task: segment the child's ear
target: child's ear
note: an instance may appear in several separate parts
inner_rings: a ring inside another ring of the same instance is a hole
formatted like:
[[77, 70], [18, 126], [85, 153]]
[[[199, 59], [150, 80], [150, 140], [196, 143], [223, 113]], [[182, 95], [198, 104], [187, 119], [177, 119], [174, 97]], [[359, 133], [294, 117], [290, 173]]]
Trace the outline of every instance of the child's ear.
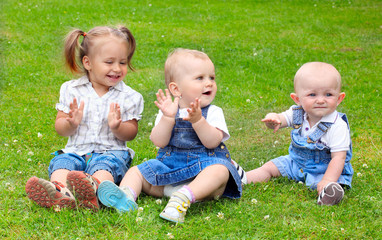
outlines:
[[82, 63], [84, 67], [87, 71], [91, 70], [91, 66], [89, 57], [85, 55], [82, 60]]
[[346, 95], [344, 92], [341, 92], [339, 95], [337, 102], [337, 106], [343, 101]]
[[181, 93], [178, 86], [175, 82], [170, 82], [168, 86], [168, 88], [171, 94], [175, 97], [181, 97]]
[[290, 96], [297, 105], [300, 105], [300, 102], [298, 97], [296, 93], [291, 93]]

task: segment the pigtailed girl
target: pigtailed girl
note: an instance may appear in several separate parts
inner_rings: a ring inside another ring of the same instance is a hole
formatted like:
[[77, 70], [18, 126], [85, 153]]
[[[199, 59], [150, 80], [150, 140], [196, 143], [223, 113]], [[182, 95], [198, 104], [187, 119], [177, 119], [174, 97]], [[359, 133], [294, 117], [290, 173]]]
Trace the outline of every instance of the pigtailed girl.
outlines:
[[66, 38], [64, 52], [66, 63], [72, 73], [81, 74], [80, 78], [66, 82], [61, 86], [59, 102], [55, 105], [58, 112], [55, 123], [55, 128], [58, 134], [68, 137], [68, 142], [65, 148], [54, 153], [55, 157], [50, 161], [49, 172], [50, 181], [35, 177], [30, 178], [27, 182], [26, 189], [28, 197], [42, 207], [73, 207], [77, 206], [98, 210], [99, 206], [96, 193], [100, 183], [105, 180], [119, 183], [129, 168], [135, 152], [126, 146], [126, 142], [134, 139], [138, 131], [138, 125], [143, 109], [143, 100], [142, 95], [126, 85], [123, 81], [129, 69], [133, 70], [131, 61], [136, 46], [134, 37], [126, 27], [113, 28], [107, 27], [95, 27], [87, 33], [77, 29], [69, 33]]

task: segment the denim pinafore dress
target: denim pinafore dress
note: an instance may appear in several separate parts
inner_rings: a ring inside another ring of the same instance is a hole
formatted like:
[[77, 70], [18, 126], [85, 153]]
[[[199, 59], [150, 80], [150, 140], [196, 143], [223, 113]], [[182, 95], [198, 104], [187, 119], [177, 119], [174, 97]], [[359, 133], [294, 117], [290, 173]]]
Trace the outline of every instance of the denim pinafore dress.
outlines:
[[[218, 164], [224, 165], [230, 171], [230, 176], [223, 196], [231, 198], [237, 198], [241, 197], [242, 188], [240, 176], [231, 161], [230, 155], [226, 146], [222, 143], [214, 149], [209, 149], [204, 146], [193, 129], [191, 123], [180, 118], [179, 109], [175, 119], [175, 123], [169, 143], [166, 147], [159, 149], [156, 159], [149, 160], [137, 166], [144, 178], [151, 184], [157, 186], [180, 184], [191, 180], [199, 174], [202, 170], [211, 165]], [[202, 108], [202, 116], [206, 119], [209, 106]]]
[[[301, 128], [303, 121], [304, 111], [301, 106], [296, 106], [292, 108], [293, 110], [293, 129], [291, 133], [291, 143], [289, 149], [289, 155], [272, 160], [279, 169], [282, 175], [294, 180], [303, 182], [312, 189], [316, 189], [318, 184], [322, 179], [326, 171], [331, 160], [331, 153], [329, 147], [320, 142], [320, 139], [327, 131], [331, 127], [332, 123], [324, 122], [319, 123], [316, 130], [308, 136], [303, 137], [301, 133], [302, 129]], [[347, 152], [344, 168], [338, 180], [338, 183], [346, 186], [351, 187], [352, 176], [354, 172], [350, 162], [352, 155], [352, 146], [350, 142], [350, 148]], [[280, 161], [285, 161], [289, 161], [289, 170], [280, 166]], [[346, 122], [349, 129], [349, 124], [346, 115], [342, 113], [338, 113], [341, 118]]]

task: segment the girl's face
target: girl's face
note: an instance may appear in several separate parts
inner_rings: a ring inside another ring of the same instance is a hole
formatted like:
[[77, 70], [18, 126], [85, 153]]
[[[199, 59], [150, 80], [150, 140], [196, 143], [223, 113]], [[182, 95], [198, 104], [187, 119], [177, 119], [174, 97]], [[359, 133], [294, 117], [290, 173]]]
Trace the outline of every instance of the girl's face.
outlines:
[[201, 100], [201, 107], [204, 107], [208, 105], [213, 101], [217, 91], [217, 87], [215, 79], [215, 71], [214, 66], [211, 60], [207, 58], [200, 58], [188, 55], [186, 55], [177, 66], [180, 68], [176, 70], [176, 81], [177, 91], [172, 95], [177, 96], [181, 96], [179, 103], [180, 108], [186, 108], [190, 107], [190, 103], [195, 102], [196, 97]]
[[95, 40], [94, 45], [90, 47], [88, 55], [83, 57], [83, 64], [85, 68], [88, 72], [88, 76], [91, 83], [93, 87], [99, 96], [101, 96], [108, 92], [110, 87], [114, 87], [121, 81], [125, 78], [128, 70], [127, 60], [128, 54], [128, 46], [126, 40], [111, 36], [106, 37], [101, 37]]

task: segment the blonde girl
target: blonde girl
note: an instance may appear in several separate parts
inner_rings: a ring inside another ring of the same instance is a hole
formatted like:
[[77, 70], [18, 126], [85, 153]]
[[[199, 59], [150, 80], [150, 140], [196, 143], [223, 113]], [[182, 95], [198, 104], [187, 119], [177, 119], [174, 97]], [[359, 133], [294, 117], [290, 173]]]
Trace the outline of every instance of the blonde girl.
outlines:
[[28, 197], [42, 207], [73, 207], [77, 204], [82, 207], [98, 210], [99, 206], [96, 193], [99, 184], [106, 179], [119, 184], [129, 167], [134, 156], [134, 151], [126, 146], [126, 142], [134, 139], [138, 131], [138, 125], [143, 109], [143, 99], [141, 94], [126, 85], [123, 81], [129, 69], [133, 70], [131, 62], [136, 46], [134, 37], [126, 27], [113, 28], [101, 26], [93, 28], [87, 33], [78, 29], [72, 31], [66, 36], [64, 53], [67, 66], [73, 73], [83, 75], [79, 78], [65, 82], [61, 87], [59, 101], [56, 105], [57, 115], [55, 123], [55, 129], [59, 135], [69, 137], [66, 147], [54, 153], [55, 157], [50, 161], [49, 172], [50, 181], [35, 177], [30, 178], [27, 182], [26, 189]]

